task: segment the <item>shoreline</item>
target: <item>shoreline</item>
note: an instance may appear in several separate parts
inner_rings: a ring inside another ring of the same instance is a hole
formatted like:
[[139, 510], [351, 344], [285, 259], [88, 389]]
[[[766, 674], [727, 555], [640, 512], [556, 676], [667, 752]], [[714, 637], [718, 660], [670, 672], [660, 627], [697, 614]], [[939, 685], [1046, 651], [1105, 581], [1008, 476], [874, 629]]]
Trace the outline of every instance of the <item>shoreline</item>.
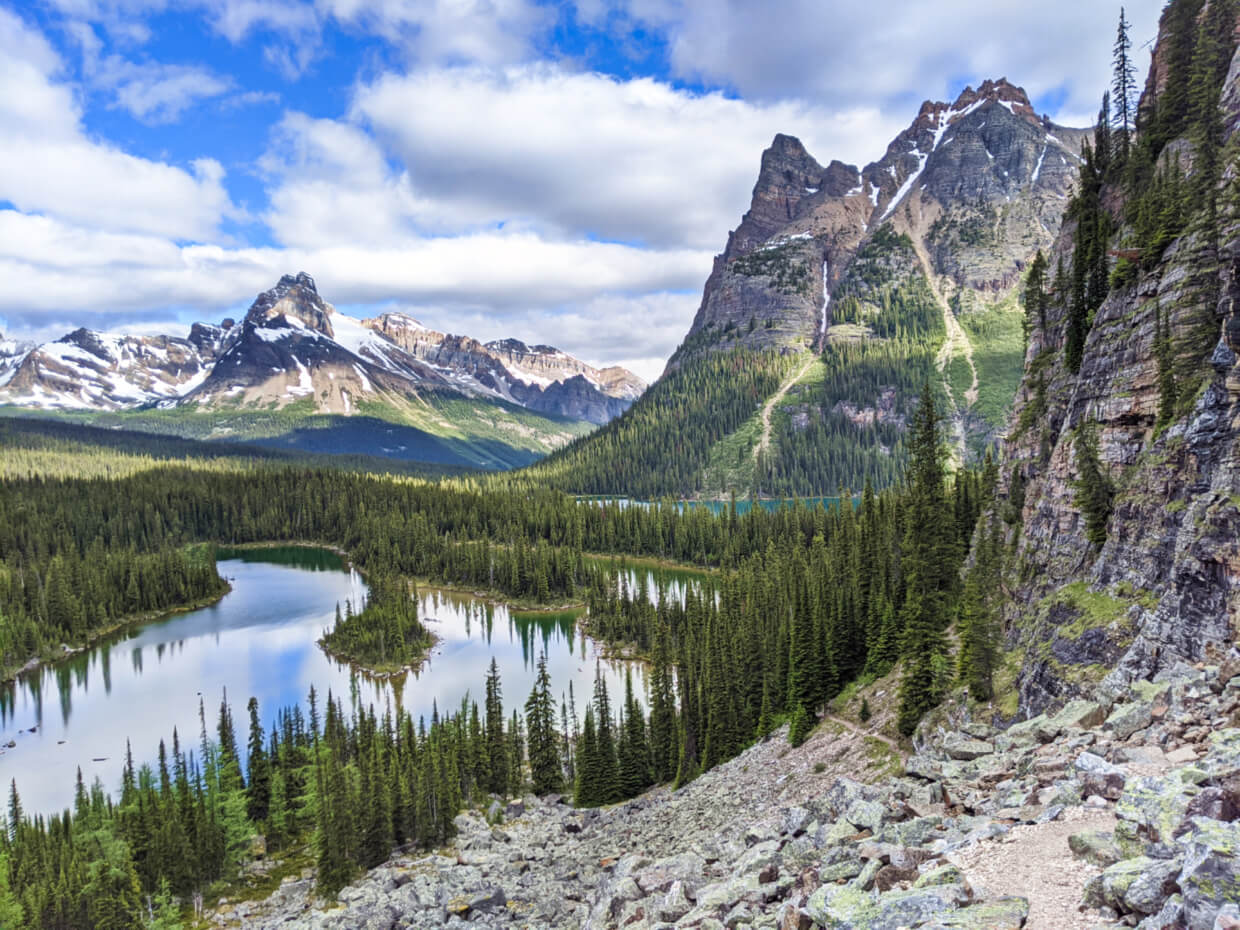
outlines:
[[11, 672], [0, 671], [0, 685], [16, 681], [20, 677], [58, 663], [91, 649], [108, 636], [124, 631], [128, 627], [141, 626], [162, 621], [181, 614], [203, 609], [218, 603], [233, 590], [231, 583], [221, 574], [220, 579], [223, 583], [223, 589], [220, 593], [178, 606], [137, 615], [132, 615], [91, 633], [82, 644], [74, 646], [61, 644], [61, 652], [53, 656], [34, 656], [21, 667]]

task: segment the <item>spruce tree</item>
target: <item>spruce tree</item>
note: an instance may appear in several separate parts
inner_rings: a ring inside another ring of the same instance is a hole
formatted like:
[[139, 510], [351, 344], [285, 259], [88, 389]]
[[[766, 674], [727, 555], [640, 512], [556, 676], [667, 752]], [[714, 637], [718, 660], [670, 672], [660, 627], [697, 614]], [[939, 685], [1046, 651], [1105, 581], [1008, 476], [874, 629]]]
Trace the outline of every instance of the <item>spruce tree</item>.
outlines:
[[906, 592], [903, 613], [904, 640], [903, 645], [904, 672], [900, 686], [899, 730], [909, 736], [925, 712], [938, 703], [934, 669], [935, 659], [945, 653], [944, 631], [949, 590], [945, 584], [944, 566], [953, 564], [950, 557], [954, 545], [947, 537], [949, 518], [944, 486], [943, 456], [939, 428], [940, 418], [928, 378], [923, 384], [921, 396], [910, 432], [907, 477], [907, 527], [903, 550], [903, 564], [906, 577]]
[[247, 817], [257, 825], [261, 825], [267, 819], [271, 801], [271, 774], [270, 763], [264, 747], [264, 734], [259, 717], [257, 698], [251, 697], [248, 703], [250, 722], [248, 755]]
[[488, 781], [486, 788], [489, 792], [506, 797], [509, 787], [508, 748], [506, 744], [504, 729], [504, 714], [500, 678], [496, 659], [492, 657], [485, 683], [485, 718], [487, 753], [487, 767]]
[[1131, 24], [1126, 20], [1124, 8], [1121, 7], [1116, 39], [1113, 49], [1113, 72], [1112, 79], [1113, 105], [1113, 124], [1115, 131], [1115, 154], [1120, 165], [1126, 164], [1128, 159], [1137, 101], [1136, 69], [1131, 60], [1131, 40], [1129, 34]]
[[1089, 542], [1097, 546], [1103, 545], [1107, 537], [1107, 524], [1113, 508], [1114, 490], [1110, 479], [1101, 462], [1096, 429], [1092, 421], [1085, 421], [1078, 426], [1075, 439], [1077, 477], [1074, 482], [1076, 503], [1083, 513], [1085, 522], [1085, 535]]
[[560, 790], [562, 783], [562, 766], [559, 743], [559, 736], [556, 729], [555, 708], [547, 666], [547, 658], [545, 652], [539, 657], [535, 682], [525, 705], [525, 715], [532, 790], [537, 795], [549, 794]]

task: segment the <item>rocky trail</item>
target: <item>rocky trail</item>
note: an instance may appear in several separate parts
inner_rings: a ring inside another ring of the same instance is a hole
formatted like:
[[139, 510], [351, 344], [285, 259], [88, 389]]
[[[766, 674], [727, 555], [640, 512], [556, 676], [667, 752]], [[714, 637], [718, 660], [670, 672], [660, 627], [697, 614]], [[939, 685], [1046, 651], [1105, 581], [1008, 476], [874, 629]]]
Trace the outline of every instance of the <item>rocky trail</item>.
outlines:
[[311, 871], [285, 881], [269, 899], [257, 902], [222, 902], [212, 916], [213, 925], [244, 930], [396, 930], [435, 927], [754, 930], [1122, 930], [1217, 930], [1240, 912], [1240, 673], [1236, 667], [1183, 669], [1162, 682], [1138, 682], [1127, 691], [1075, 702], [1001, 731], [974, 717], [971, 705], [949, 702], [918, 732], [912, 755], [893, 766], [892, 740], [833, 712], [802, 747], [788, 747], [783, 730], [676, 791], [663, 787], [612, 808], [578, 810], [554, 796], [493, 801], [487, 810], [461, 813], [453, 845], [432, 853], [399, 855], [342, 891], [335, 902], [315, 898]]
[[861, 737], [878, 740], [891, 748], [903, 761], [907, 756], [905, 750], [895, 739], [882, 733], [875, 729], [865, 729], [835, 714], [826, 714], [824, 719], [832, 722]]
[[771, 432], [771, 415], [775, 408], [783, 399], [789, 389], [803, 378], [818, 357], [816, 353], [810, 352], [807, 361], [786, 378], [777, 391], [767, 400], [761, 411], [762, 430], [758, 442], [754, 445], [753, 456], [755, 463], [765, 454], [770, 444]]

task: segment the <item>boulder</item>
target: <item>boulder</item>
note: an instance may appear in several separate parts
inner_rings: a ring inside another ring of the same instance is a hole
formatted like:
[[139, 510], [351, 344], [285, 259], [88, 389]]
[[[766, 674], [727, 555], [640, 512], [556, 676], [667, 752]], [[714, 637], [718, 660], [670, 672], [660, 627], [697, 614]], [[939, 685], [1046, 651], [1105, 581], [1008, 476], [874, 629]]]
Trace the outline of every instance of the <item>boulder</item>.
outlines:
[[1113, 834], [1109, 831], [1087, 830], [1069, 836], [1068, 842], [1071, 852], [1078, 858], [1104, 868], [1120, 861], [1125, 857]]
[[1012, 896], [992, 899], [974, 903], [969, 906], [936, 918], [923, 926], [920, 930], [1020, 930], [1026, 926], [1030, 904], [1026, 898]]
[[1134, 882], [1148, 869], [1161, 861], [1142, 856], [1121, 861], [1110, 866], [1086, 883], [1083, 896], [1084, 903], [1088, 906], [1095, 908], [1109, 907], [1121, 913], [1128, 910], [1124, 903], [1124, 897]]
[[1149, 726], [1153, 719], [1150, 704], [1133, 702], [1116, 706], [1106, 720], [1103, 727], [1112, 732], [1116, 739], [1122, 740]]
[[672, 882], [666, 893], [653, 908], [653, 915], [656, 919], [668, 922], [676, 922], [691, 910], [693, 906], [686, 893], [684, 883], [678, 880]]
[[1098, 726], [1103, 723], [1107, 716], [1106, 710], [1103, 705], [1093, 701], [1078, 699], [1070, 702], [1052, 717], [1049, 725], [1058, 727], [1062, 729], [1090, 729]]
[[1115, 806], [1115, 813], [1120, 819], [1133, 823], [1137, 828], [1137, 834], [1150, 843], [1168, 843], [1183, 820], [1189, 803], [1200, 789], [1175, 777], [1144, 776], [1127, 783]]
[[849, 806], [844, 815], [844, 819], [858, 830], [869, 830], [876, 833], [883, 824], [884, 809], [882, 805], [876, 801], [858, 800]]
[[1120, 767], [1112, 764], [1094, 753], [1082, 752], [1074, 761], [1074, 768], [1082, 782], [1082, 794], [1086, 796], [1095, 795], [1114, 800], [1119, 798], [1126, 784], [1127, 772]]
[[1190, 830], [1178, 840], [1184, 851], [1184, 859], [1178, 882], [1184, 901], [1184, 918], [1187, 930], [1212, 930], [1223, 905], [1240, 903], [1240, 823], [1222, 823], [1204, 818], [1192, 818]]
[[897, 930], [902, 927], [923, 926], [968, 903], [969, 894], [962, 886], [948, 885], [879, 894], [850, 886], [824, 886], [810, 896], [806, 909], [813, 920], [826, 930]]
[[692, 852], [684, 852], [658, 861], [636, 871], [633, 876], [646, 894], [655, 894], [672, 887], [678, 881], [692, 890], [702, 883], [702, 876], [706, 870], [706, 860]]
[[1181, 869], [1181, 860], [1155, 860], [1138, 875], [1123, 894], [1122, 900], [1127, 911], [1146, 915], [1158, 912], [1169, 896], [1177, 890], [1177, 879]]
[[971, 761], [995, 753], [994, 743], [969, 737], [963, 734], [954, 733], [948, 735], [942, 742], [942, 749], [951, 759], [961, 761]]

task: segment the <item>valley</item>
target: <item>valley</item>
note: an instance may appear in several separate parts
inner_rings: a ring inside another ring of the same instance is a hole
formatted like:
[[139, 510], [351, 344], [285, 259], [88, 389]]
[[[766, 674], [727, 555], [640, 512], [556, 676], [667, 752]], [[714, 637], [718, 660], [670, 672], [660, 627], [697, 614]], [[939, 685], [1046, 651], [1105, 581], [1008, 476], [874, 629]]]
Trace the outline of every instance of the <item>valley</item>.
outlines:
[[[442, 333], [375, 295], [398, 278], [367, 281], [367, 316], [338, 311], [307, 272], [282, 275], [238, 320], [195, 324], [187, 337], [81, 328], [39, 345], [0, 342], [0, 632], [0, 926], [6, 930], [468, 930], [1236, 930], [1240, 925], [1240, 5], [1233, 0], [1169, 0], [1146, 51], [1121, 10], [1097, 123], [1069, 129], [1033, 106], [1054, 96], [993, 77], [925, 101], [875, 162], [821, 161], [784, 131], [763, 152], [748, 208], [713, 260], [690, 326], [654, 383], [547, 345]], [[529, 203], [557, 198], [533, 170], [546, 158], [566, 178], [581, 125], [546, 138], [525, 127], [557, 82], [581, 90], [582, 75], [513, 68], [503, 92], [541, 81], [538, 106], [465, 108], [479, 133], [510, 117], [528, 139], [485, 178], [465, 150], [452, 155], [471, 180], [469, 196], [427, 207], [425, 177], [451, 188], [454, 168], [399, 160], [383, 102], [428, 130], [462, 99], [414, 111], [388, 77], [360, 88], [348, 122], [288, 115], [261, 171], [307, 173], [272, 204], [365, 202], [367, 223], [341, 229], [363, 243], [391, 238], [461, 321], [551, 318], [566, 338], [638, 359], [684, 294], [682, 268], [722, 214], [664, 211], [647, 227], [641, 194], [673, 161], [654, 159], [668, 98], [678, 122], [708, 103], [719, 138], [691, 162], [707, 190], [714, 159], [735, 160], [725, 129], [758, 105], [745, 87], [702, 93], [611, 75], [590, 84], [588, 130], [603, 132], [608, 96], [622, 90], [655, 130], [620, 169], [599, 150], [585, 161], [598, 215], [578, 196], [541, 215]], [[471, 280], [459, 281], [443, 243], [433, 268], [402, 223], [437, 239], [450, 212], [490, 243], [519, 241], [524, 252], [468, 257]], [[660, 294], [589, 290], [579, 282], [615, 274], [602, 259], [645, 252]], [[605, 27], [635, 39], [640, 30], [613, 9]], [[453, 67], [452, 80], [476, 91], [481, 71]], [[326, 195], [341, 164], [356, 191]], [[572, 302], [531, 311], [532, 293]]]

